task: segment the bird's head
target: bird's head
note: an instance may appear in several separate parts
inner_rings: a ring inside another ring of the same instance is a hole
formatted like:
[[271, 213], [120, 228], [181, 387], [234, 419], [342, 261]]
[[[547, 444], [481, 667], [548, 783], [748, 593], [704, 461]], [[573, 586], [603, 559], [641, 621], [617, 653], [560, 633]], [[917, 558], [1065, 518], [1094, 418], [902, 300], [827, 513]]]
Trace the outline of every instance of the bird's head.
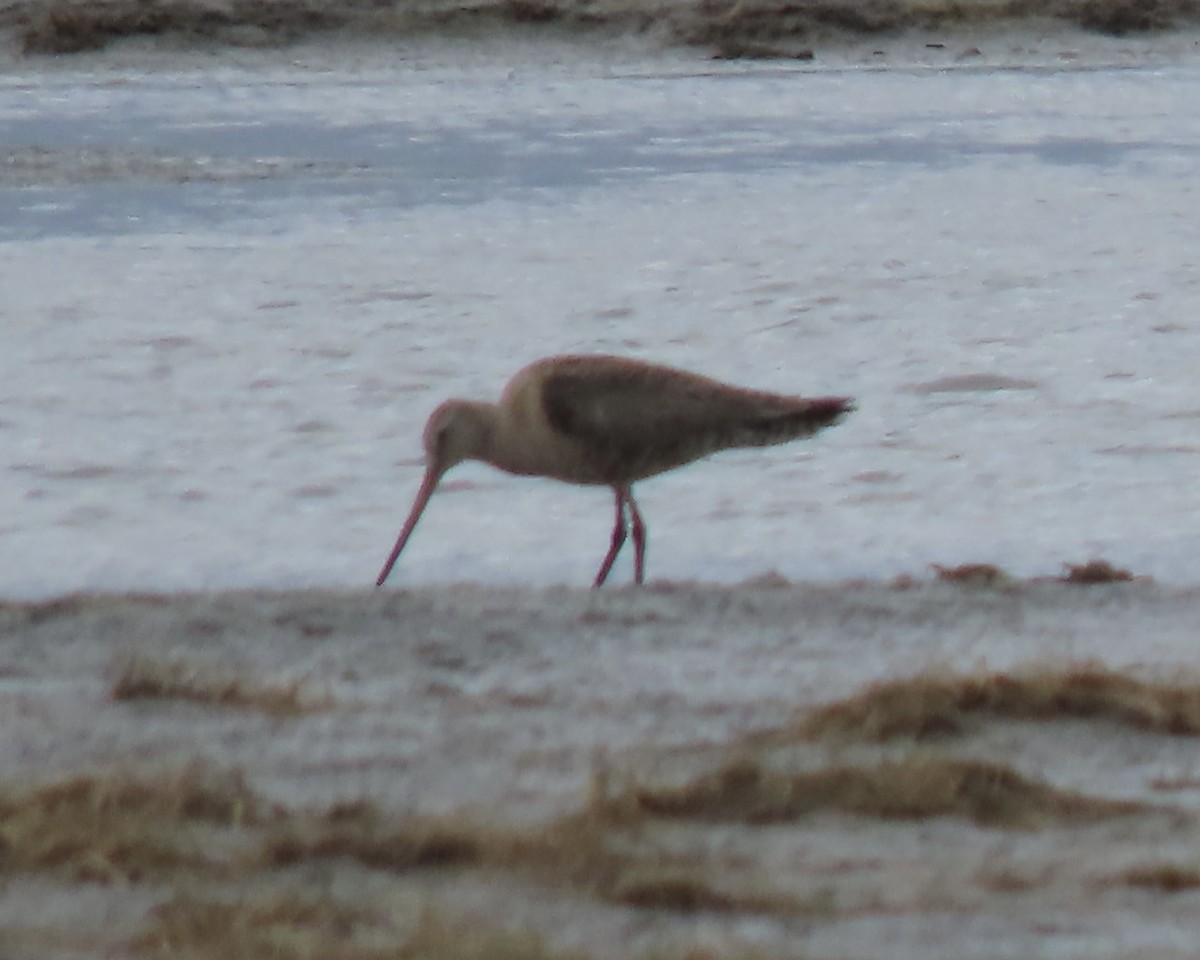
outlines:
[[435, 409], [429, 418], [424, 431], [423, 442], [426, 454], [426, 466], [430, 474], [439, 477], [453, 466], [465, 460], [478, 457], [485, 447], [488, 434], [488, 423], [482, 409], [484, 405], [461, 400], [448, 400]]

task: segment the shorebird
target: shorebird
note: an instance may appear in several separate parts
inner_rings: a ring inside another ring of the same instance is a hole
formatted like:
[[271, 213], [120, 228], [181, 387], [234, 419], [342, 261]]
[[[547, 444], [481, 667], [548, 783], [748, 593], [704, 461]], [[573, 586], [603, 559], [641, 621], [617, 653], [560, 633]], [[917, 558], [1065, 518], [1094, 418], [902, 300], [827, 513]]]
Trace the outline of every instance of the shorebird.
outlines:
[[410, 513], [377, 579], [376, 586], [384, 584], [443, 474], [467, 458], [482, 461], [511, 474], [548, 477], [575, 484], [610, 486], [614, 492], [616, 516], [610, 544], [593, 585], [603, 585], [631, 527], [635, 551], [635, 583], [644, 581], [646, 526], [631, 491], [633, 483], [725, 449], [773, 445], [812, 435], [855, 409], [851, 399], [838, 397], [805, 398], [744, 389], [682, 370], [614, 356], [588, 355], [543, 358], [518, 371], [506, 386], [497, 404], [454, 399], [442, 403], [430, 416], [423, 434], [427, 468]]

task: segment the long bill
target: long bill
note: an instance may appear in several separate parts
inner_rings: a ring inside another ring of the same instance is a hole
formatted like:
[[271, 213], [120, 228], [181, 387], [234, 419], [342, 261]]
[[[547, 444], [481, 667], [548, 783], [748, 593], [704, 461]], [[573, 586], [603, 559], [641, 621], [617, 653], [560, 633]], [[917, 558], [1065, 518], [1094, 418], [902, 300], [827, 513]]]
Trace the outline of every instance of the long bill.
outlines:
[[385, 582], [411, 534], [437, 485], [443, 472], [434, 464], [430, 464], [426, 469], [425, 475], [417, 494], [409, 515], [397, 539], [393, 548], [376, 580], [376, 588]]

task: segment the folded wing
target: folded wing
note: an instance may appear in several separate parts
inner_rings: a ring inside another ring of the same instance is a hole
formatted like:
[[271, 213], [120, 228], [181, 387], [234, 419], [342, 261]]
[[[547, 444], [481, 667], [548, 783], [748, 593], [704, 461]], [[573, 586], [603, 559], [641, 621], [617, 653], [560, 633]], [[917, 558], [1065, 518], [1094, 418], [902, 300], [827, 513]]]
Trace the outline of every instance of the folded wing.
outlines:
[[724, 449], [777, 444], [812, 435], [853, 410], [853, 403], [845, 398], [801, 398], [743, 389], [671, 367], [626, 363], [617, 357], [560, 358], [542, 380], [542, 399], [547, 420], [554, 430], [573, 441], [594, 470], [608, 482], [630, 483]]

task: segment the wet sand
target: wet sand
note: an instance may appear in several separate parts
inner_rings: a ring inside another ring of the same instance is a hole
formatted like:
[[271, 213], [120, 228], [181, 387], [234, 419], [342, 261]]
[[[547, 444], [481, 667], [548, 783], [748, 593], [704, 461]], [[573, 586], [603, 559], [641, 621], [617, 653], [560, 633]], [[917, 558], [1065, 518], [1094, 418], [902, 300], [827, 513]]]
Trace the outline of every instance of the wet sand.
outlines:
[[736, 587], [660, 583], [643, 590], [502, 590], [468, 586], [414, 591], [73, 597], [0, 607], [0, 828], [6, 838], [0, 930], [21, 957], [170, 955], [229, 956], [268, 935], [291, 945], [275, 956], [394, 956], [423, 942], [435, 956], [497, 955], [511, 948], [524, 956], [858, 956], [925, 957], [1186, 955], [1197, 931], [1200, 846], [1195, 748], [1200, 729], [1200, 691], [1193, 652], [1200, 593], [1139, 582], [1079, 586], [1063, 583], [749, 584]]

